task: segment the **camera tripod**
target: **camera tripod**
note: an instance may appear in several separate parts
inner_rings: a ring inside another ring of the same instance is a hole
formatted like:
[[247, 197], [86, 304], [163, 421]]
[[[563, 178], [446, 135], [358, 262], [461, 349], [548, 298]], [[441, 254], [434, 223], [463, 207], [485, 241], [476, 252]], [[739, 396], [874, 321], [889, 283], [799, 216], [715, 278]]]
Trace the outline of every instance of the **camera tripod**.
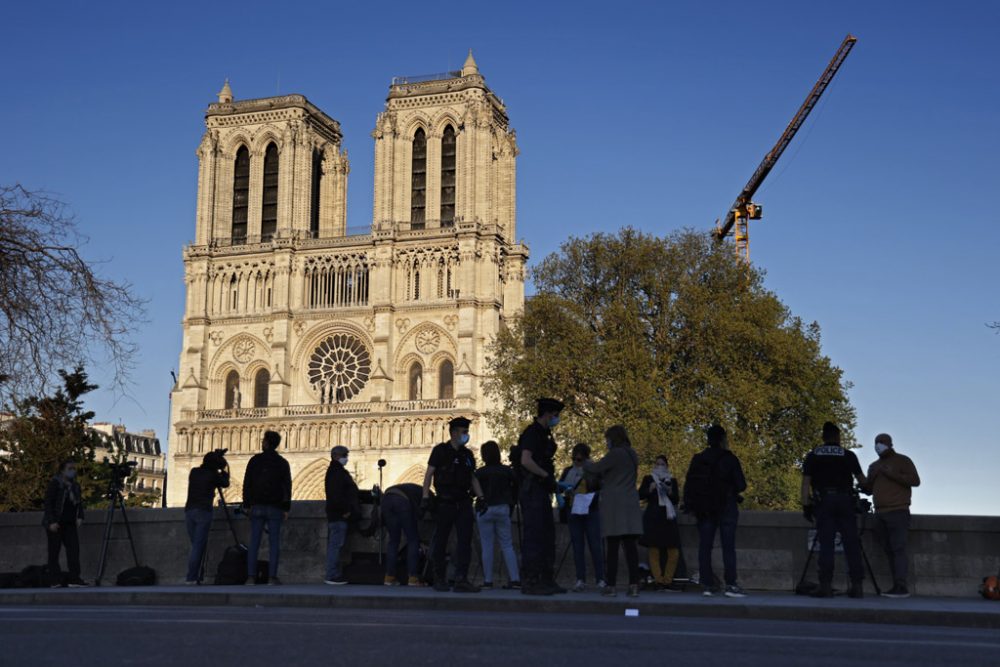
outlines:
[[[868, 512], [858, 512], [862, 518], [858, 530], [858, 544], [862, 557], [866, 572], [877, 595], [881, 596], [881, 589], [876, 580], [873, 568], [863, 545], [863, 537], [867, 528]], [[818, 549], [819, 539], [819, 531], [816, 529], [805, 564], [802, 571], [799, 581], [794, 590], [798, 594], [807, 594], [811, 591], [811, 587], [806, 584], [805, 579], [809, 569], [814, 554]]]
[[95, 578], [95, 585], [100, 586], [105, 571], [113, 521], [116, 508], [120, 509], [135, 565], [140, 566], [133, 537], [128, 520], [124, 498], [122, 491], [122, 484], [124, 480], [118, 477], [118, 473], [113, 472], [109, 485], [107, 495], [110, 501], [106, 514], [104, 531], [98, 572]]

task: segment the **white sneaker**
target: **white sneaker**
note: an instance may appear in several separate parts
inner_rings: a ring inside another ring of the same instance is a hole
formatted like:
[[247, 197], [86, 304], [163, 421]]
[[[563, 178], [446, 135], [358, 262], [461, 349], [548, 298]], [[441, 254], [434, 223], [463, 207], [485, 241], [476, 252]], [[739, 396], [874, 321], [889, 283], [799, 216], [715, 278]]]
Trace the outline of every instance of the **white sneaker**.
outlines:
[[599, 580], [597, 583], [597, 588], [599, 589], [603, 589], [607, 587], [607, 583], [603, 580]]
[[726, 585], [724, 592], [725, 597], [732, 598], [745, 598], [746, 594], [742, 588], [738, 585], [735, 584], [731, 585]]
[[574, 586], [572, 587], [571, 592], [584, 592], [586, 589], [586, 583], [582, 580], [577, 580]]

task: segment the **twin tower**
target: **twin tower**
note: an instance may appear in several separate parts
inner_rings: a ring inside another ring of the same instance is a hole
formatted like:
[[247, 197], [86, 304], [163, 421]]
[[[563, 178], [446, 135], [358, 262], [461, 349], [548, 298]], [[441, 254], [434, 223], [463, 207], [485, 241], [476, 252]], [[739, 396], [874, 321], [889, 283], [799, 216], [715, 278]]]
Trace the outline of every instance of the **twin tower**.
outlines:
[[506, 320], [523, 309], [526, 248], [515, 240], [515, 164], [518, 148], [503, 103], [487, 86], [471, 54], [460, 71], [427, 76], [394, 78], [375, 124], [374, 211], [372, 226], [354, 230], [345, 223], [348, 164], [339, 123], [299, 95], [235, 101], [228, 82], [205, 114], [207, 130], [198, 148], [199, 170], [195, 241], [184, 250], [186, 297], [178, 381], [172, 392], [167, 502], [172, 507], [185, 503], [188, 473], [212, 449], [228, 448], [234, 487], [228, 495], [239, 499], [245, 462], [258, 451], [264, 430], [278, 431], [293, 473], [293, 499], [320, 499], [331, 445], [350, 447], [352, 471], [362, 486], [378, 480], [377, 459], [385, 458], [384, 483], [421, 482], [430, 447], [447, 438], [447, 422], [456, 414], [473, 418], [473, 443], [490, 437], [483, 415], [491, 406], [481, 387], [488, 347]]

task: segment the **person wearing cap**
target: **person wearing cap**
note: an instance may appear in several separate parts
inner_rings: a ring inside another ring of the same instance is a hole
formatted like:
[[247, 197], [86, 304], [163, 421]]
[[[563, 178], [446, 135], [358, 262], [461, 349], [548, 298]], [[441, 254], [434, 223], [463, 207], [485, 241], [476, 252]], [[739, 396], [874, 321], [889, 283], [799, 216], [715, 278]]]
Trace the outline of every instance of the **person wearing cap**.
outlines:
[[876, 436], [874, 445], [878, 458], [868, 468], [868, 489], [872, 494], [876, 515], [877, 531], [887, 555], [893, 579], [893, 587], [882, 596], [893, 598], [909, 597], [907, 582], [908, 572], [907, 540], [910, 523], [910, 509], [912, 489], [920, 485], [919, 475], [911, 459], [895, 450], [891, 436], [885, 432]]
[[328, 536], [325, 583], [331, 585], [342, 585], [348, 583], [342, 572], [340, 561], [341, 552], [347, 538], [349, 522], [360, 514], [358, 488], [347, 468], [349, 457], [349, 449], [343, 446], [336, 446], [331, 449], [331, 461], [325, 476], [326, 513], [328, 524]]
[[[472, 499], [473, 493], [478, 504], [484, 502], [482, 490], [475, 476], [476, 464], [474, 455], [468, 448], [470, 419], [458, 416], [449, 422], [449, 440], [434, 447], [429, 458], [422, 490], [422, 506], [427, 507], [432, 480], [437, 498], [433, 514], [435, 527], [432, 555], [434, 574], [434, 590], [442, 592], [452, 590], [457, 593], [477, 593], [480, 589], [468, 580], [474, 519]], [[456, 534], [456, 544], [454, 558], [454, 587], [449, 587], [446, 568], [446, 548], [453, 528]]]
[[552, 494], [557, 488], [554, 460], [557, 448], [551, 429], [558, 424], [563, 404], [556, 399], [542, 398], [537, 401], [537, 417], [522, 433], [517, 444], [516, 466], [521, 476], [519, 499], [523, 518], [522, 575], [522, 593], [529, 595], [550, 595], [567, 591], [557, 585], [554, 576], [555, 544], [555, 529], [552, 506]]
[[801, 492], [804, 515], [810, 521], [815, 518], [819, 551], [818, 565], [820, 588], [812, 595], [825, 598], [833, 596], [832, 583], [834, 571], [835, 536], [839, 531], [847, 561], [851, 584], [848, 594], [851, 598], [863, 598], [863, 564], [852, 490], [852, 477], [862, 489], [868, 485], [854, 452], [840, 447], [840, 429], [831, 422], [825, 422], [822, 431], [823, 444], [809, 452], [804, 460]]

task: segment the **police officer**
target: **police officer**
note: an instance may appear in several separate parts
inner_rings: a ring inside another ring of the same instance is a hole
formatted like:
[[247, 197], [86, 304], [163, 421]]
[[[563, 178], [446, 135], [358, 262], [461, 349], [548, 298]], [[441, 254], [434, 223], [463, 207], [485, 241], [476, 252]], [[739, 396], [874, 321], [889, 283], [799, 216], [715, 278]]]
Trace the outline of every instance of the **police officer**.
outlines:
[[557, 448], [551, 429], [558, 424], [563, 404], [555, 399], [543, 398], [537, 400], [537, 418], [522, 432], [517, 445], [518, 453], [515, 457], [515, 463], [521, 477], [519, 500], [522, 512], [524, 529], [522, 553], [523, 568], [521, 593], [529, 595], [548, 595], [567, 592], [554, 581], [555, 533], [552, 505], [552, 495], [557, 487], [555, 473], [554, 458]]
[[[469, 440], [469, 419], [458, 417], [449, 422], [449, 441], [438, 444], [431, 452], [422, 490], [422, 507], [426, 508], [429, 504], [430, 488], [432, 480], [437, 497], [434, 512], [435, 530], [432, 554], [434, 573], [434, 590], [442, 592], [452, 590], [457, 593], [477, 593], [481, 589], [468, 581], [468, 571], [471, 559], [471, 544], [474, 520], [472, 494], [476, 497], [477, 506], [484, 502], [482, 490], [474, 474], [476, 467], [475, 456], [466, 446]], [[446, 570], [446, 549], [453, 526], [456, 533], [455, 566], [455, 583], [453, 589], [449, 587]]]
[[804, 515], [809, 522], [815, 519], [819, 546], [819, 574], [820, 586], [814, 597], [832, 597], [835, 536], [839, 531], [847, 561], [851, 583], [848, 595], [853, 598], [863, 598], [863, 570], [861, 550], [855, 515], [855, 504], [852, 492], [852, 477], [862, 487], [866, 486], [866, 480], [855, 453], [840, 447], [840, 429], [831, 422], [826, 422], [822, 429], [823, 444], [810, 452], [805, 458], [801, 491]]

